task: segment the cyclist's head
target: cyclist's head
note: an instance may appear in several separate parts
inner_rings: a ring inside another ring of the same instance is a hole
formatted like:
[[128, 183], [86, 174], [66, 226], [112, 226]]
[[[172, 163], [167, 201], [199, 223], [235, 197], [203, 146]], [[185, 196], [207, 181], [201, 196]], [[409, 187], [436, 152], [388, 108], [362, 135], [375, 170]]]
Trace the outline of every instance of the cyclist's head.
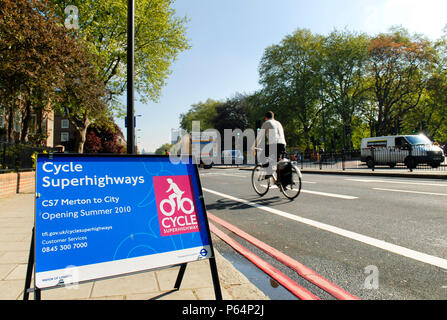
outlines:
[[267, 113], [266, 111], [265, 117], [267, 120], [274, 119], [274, 113], [272, 111], [268, 111]]
[[174, 181], [170, 178], [167, 178], [167, 182], [170, 184]]

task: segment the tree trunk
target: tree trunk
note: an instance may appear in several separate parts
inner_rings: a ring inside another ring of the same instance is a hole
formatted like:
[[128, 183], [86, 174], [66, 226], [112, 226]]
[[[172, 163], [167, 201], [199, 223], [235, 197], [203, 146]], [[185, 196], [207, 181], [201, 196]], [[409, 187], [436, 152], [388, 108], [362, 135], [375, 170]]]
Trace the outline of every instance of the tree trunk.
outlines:
[[11, 105], [8, 109], [9, 117], [8, 115], [8, 120], [7, 137], [8, 143], [12, 143], [14, 140], [13, 130], [14, 120], [14, 110], [12, 106]]
[[82, 154], [84, 150], [84, 146], [86, 139], [87, 130], [90, 124], [90, 120], [88, 118], [87, 114], [85, 113], [82, 120], [75, 124], [77, 131], [78, 138], [77, 139], [77, 153], [81, 153]]
[[36, 136], [39, 137], [38, 142], [39, 145], [43, 145], [44, 144], [43, 141], [44, 141], [43, 136], [43, 109], [34, 110], [36, 111]]
[[77, 149], [77, 153], [78, 153], [82, 154], [84, 149], [84, 145], [86, 140], [86, 129], [83, 129], [78, 132], [78, 134]]
[[23, 115], [22, 120], [21, 143], [27, 143], [29, 139], [28, 140], [29, 131], [29, 127], [31, 119], [31, 102], [27, 100], [24, 106], [24, 110], [22, 114]]

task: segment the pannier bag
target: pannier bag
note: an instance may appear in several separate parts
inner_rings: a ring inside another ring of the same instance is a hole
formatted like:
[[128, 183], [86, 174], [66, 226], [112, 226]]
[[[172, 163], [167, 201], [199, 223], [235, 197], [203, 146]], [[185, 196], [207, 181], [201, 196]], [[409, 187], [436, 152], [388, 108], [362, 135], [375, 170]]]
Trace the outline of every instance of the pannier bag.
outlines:
[[292, 166], [291, 162], [287, 161], [282, 161], [278, 162], [278, 176], [280, 180], [283, 187], [285, 187], [292, 184]]

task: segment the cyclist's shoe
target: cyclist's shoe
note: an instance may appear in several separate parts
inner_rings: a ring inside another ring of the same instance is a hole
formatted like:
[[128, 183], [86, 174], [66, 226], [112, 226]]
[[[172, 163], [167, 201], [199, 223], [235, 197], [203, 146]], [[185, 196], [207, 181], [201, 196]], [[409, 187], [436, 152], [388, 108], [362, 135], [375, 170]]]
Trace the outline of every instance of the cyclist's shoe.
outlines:
[[273, 175], [265, 175], [263, 179], [267, 180], [268, 179], [273, 178]]

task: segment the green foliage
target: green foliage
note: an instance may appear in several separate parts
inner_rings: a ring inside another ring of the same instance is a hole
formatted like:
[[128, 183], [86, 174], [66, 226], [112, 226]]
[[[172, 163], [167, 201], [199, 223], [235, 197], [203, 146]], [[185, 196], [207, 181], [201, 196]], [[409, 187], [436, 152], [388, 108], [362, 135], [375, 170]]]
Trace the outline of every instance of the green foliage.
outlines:
[[202, 131], [207, 129], [214, 128], [214, 120], [217, 114], [216, 107], [222, 103], [211, 99], [209, 99], [205, 102], [200, 102], [196, 104], [192, 105], [189, 111], [185, 113], [180, 115], [180, 124], [181, 128], [191, 133], [192, 127], [192, 121], [200, 121], [200, 127]]
[[158, 155], [166, 155], [165, 149], [166, 151], [167, 149], [169, 153], [170, 148], [171, 150], [172, 144], [168, 143], [166, 143], [164, 144], [158, 148], [156, 149], [155, 154]]
[[373, 100], [376, 104], [377, 111], [376, 130], [376, 135], [386, 135], [394, 132], [394, 126], [396, 119], [402, 119], [419, 106], [425, 92], [429, 75], [432, 71], [436, 57], [436, 53], [431, 43], [427, 40], [417, 35], [410, 36], [407, 30], [400, 28], [394, 28], [387, 34], [380, 34], [372, 39], [370, 43], [369, 50], [368, 73], [371, 80], [371, 88]]
[[[77, 130], [77, 151], [82, 153], [88, 126], [95, 123], [102, 126], [112, 126], [109, 120], [114, 112], [121, 116], [121, 106], [118, 98], [126, 90], [127, 78], [126, 68], [127, 60], [127, 0], [75, 0], [68, 2], [64, 0], [5, 0], [0, 2], [0, 95], [0, 103], [7, 105], [6, 116], [11, 116], [18, 111], [22, 114], [22, 124], [21, 141], [29, 141], [28, 130], [32, 113], [41, 115], [50, 110], [54, 110], [67, 116]], [[136, 4], [135, 27], [135, 88], [144, 103], [150, 100], [156, 101], [170, 73], [169, 67], [176, 59], [179, 53], [189, 48], [185, 29], [186, 19], [177, 17], [171, 7], [173, 0], [137, 0]], [[78, 29], [69, 29], [63, 24], [67, 16], [65, 10], [68, 5], [75, 5], [78, 10]], [[12, 129], [8, 127], [7, 137], [12, 137]], [[36, 138], [43, 136], [39, 127]]]
[[239, 129], [243, 131], [249, 127], [248, 118], [245, 111], [242, 106], [241, 100], [237, 97], [232, 99], [228, 99], [227, 101], [216, 106], [216, 114], [212, 120], [213, 124], [213, 128], [219, 131], [222, 137], [224, 136], [224, 130], [229, 129], [233, 130], [235, 129]]
[[[392, 27], [389, 32], [373, 36], [347, 31], [334, 31], [325, 37], [304, 29], [299, 29], [276, 44], [266, 48], [259, 67], [261, 90], [250, 95], [241, 95], [226, 102], [200, 103], [181, 116], [181, 124], [184, 129], [190, 129], [190, 120], [199, 120], [206, 124], [206, 128], [233, 128], [242, 126], [240, 119], [244, 120], [247, 126], [254, 128], [256, 120], [263, 120], [265, 111], [272, 110], [285, 129], [288, 146], [303, 150], [324, 147], [329, 151], [345, 148], [359, 149], [362, 138], [377, 135], [410, 134], [422, 131], [434, 140], [447, 143], [447, 28], [444, 37], [436, 42], [432, 42], [419, 35], [412, 35], [402, 27]], [[213, 113], [231, 106], [241, 112], [235, 118], [229, 113], [218, 113], [213, 122]]]
[[37, 161], [37, 155], [40, 153], [47, 154], [49, 153], [48, 150], [45, 150], [41, 151], [37, 151], [33, 152], [33, 155], [32, 153], [31, 158], [33, 162], [33, 169], [37, 168], [36, 167]]
[[[170, 73], [169, 67], [176, 59], [179, 53], [190, 48], [186, 35], [185, 25], [188, 19], [177, 17], [171, 6], [174, 1], [170, 0], [137, 0], [135, 4], [135, 87], [143, 102], [150, 100], [157, 101]], [[58, 16], [66, 17], [64, 10], [68, 4], [75, 5], [79, 10], [79, 29], [75, 33], [89, 44], [89, 51], [98, 56], [101, 63], [97, 65], [102, 81], [106, 84], [109, 98], [116, 111], [121, 107], [118, 98], [126, 89], [127, 79], [126, 67], [127, 63], [127, 0], [73, 0], [68, 3], [64, 0], [50, 0], [56, 7]]]
[[[322, 72], [323, 76], [322, 91], [324, 103], [330, 114], [332, 112], [341, 122], [345, 126], [352, 127], [353, 118], [358, 114], [366, 99], [365, 93], [369, 89], [365, 79], [366, 68], [368, 56], [368, 46], [371, 38], [364, 34], [357, 34], [347, 31], [334, 31], [325, 38]], [[347, 146], [352, 146], [354, 137], [347, 133], [345, 142]]]
[[[0, 60], [4, 63], [0, 65], [0, 101], [9, 106], [7, 110], [9, 118], [18, 112], [22, 115], [22, 129], [20, 135], [21, 142], [29, 142], [30, 138], [28, 133], [32, 113], [42, 118], [44, 113], [54, 111], [67, 115], [70, 120], [78, 130], [81, 142], [83, 137], [83, 133], [90, 123], [98, 122], [107, 118], [106, 93], [103, 80], [99, 76], [97, 66], [101, 64], [99, 56], [87, 50], [88, 43], [74, 34], [69, 34], [63, 23], [62, 17], [57, 15], [47, 0], [20, 0], [14, 1], [6, 0], [1, 2], [0, 19]], [[39, 121], [37, 131], [36, 138], [44, 142], [41, 121]], [[12, 127], [8, 125], [8, 138], [11, 138]], [[81, 143], [77, 151], [83, 152]]]
[[324, 40], [322, 36], [313, 34], [308, 30], [299, 29], [294, 33], [284, 38], [279, 45], [270, 46], [265, 51], [260, 64], [260, 82], [263, 86], [263, 91], [266, 103], [275, 114], [277, 119], [282, 122], [288, 133], [292, 132], [292, 137], [296, 137], [292, 143], [296, 145], [306, 145], [306, 149], [310, 147], [311, 131], [316, 124], [320, 114], [323, 109], [321, 89], [322, 82], [320, 72], [322, 68], [322, 57]]

